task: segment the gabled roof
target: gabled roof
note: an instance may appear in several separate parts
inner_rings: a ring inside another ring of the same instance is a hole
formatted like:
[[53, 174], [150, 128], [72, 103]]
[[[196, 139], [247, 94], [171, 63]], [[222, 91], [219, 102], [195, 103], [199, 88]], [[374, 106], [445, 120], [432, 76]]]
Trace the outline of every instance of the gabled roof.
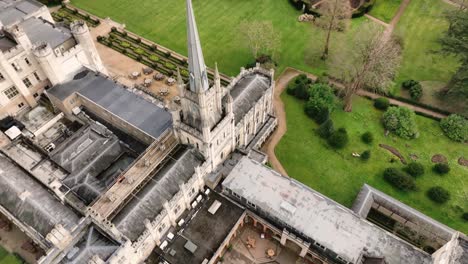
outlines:
[[86, 98], [128, 123], [136, 127], [142, 131], [156, 139], [172, 126], [172, 117], [170, 113], [158, 106], [129, 91], [121, 85], [103, 76], [90, 71], [84, 71], [77, 74], [74, 79], [68, 82], [54, 86], [46, 92], [60, 100], [64, 100], [74, 93], [77, 93]]
[[15, 23], [22, 20], [26, 16], [35, 12], [39, 10], [43, 5], [36, 1], [32, 0], [0, 0], [0, 22], [6, 27]]

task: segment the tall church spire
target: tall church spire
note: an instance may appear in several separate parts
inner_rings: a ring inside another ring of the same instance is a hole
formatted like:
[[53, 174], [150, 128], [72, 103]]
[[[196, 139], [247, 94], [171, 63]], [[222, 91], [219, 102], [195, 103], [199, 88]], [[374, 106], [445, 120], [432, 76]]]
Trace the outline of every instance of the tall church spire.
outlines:
[[200, 42], [192, 4], [192, 0], [186, 0], [187, 10], [187, 29], [188, 51], [189, 76], [190, 82], [190, 90], [197, 93], [206, 91], [209, 87], [206, 65], [205, 64]]

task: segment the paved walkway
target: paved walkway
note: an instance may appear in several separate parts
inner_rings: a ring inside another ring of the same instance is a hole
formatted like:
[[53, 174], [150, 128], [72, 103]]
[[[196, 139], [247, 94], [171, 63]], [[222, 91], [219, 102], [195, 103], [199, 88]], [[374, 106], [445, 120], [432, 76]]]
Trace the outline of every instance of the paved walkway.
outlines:
[[388, 27], [389, 25], [389, 24], [375, 17], [368, 14], [365, 14], [364, 16], [375, 22], [380, 24], [384, 26], [384, 27]]
[[384, 32], [382, 38], [386, 39], [390, 38], [393, 32], [396, 25], [399, 21], [404, 12], [409, 4], [411, 0], [403, 0], [399, 7], [399, 8], [396, 14], [392, 19], [388, 26]]

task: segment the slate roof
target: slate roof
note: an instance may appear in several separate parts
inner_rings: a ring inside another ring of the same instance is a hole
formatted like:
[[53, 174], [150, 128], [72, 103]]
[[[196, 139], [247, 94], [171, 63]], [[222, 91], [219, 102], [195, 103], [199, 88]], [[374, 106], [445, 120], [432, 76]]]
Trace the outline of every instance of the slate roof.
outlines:
[[310, 188], [291, 178], [285, 177], [274, 171], [248, 158], [244, 157], [234, 168], [222, 184], [224, 188], [231, 190], [253, 204], [275, 222], [280, 222], [284, 225], [289, 226], [288, 230], [295, 230], [312, 239], [349, 261], [356, 262], [364, 248], [367, 248], [367, 253], [373, 256], [383, 256], [388, 264], [413, 263], [423, 264], [431, 262], [431, 256], [363, 219], [350, 210]]
[[39, 18], [32, 17], [24, 21], [19, 24], [22, 28], [30, 40], [32, 44], [40, 42], [45, 42], [49, 43], [52, 48], [59, 46], [71, 38], [73, 37], [69, 29], [62, 27], [58, 27], [53, 25], [49, 22]]
[[251, 73], [241, 78], [233, 87], [230, 91], [230, 93], [233, 99], [233, 109], [235, 117], [235, 122], [236, 124], [241, 121], [244, 117], [269, 88], [271, 84], [271, 81], [269, 77], [260, 73]]
[[123, 86], [103, 76], [90, 71], [84, 71], [77, 74], [74, 79], [66, 83], [57, 85], [48, 90], [49, 94], [61, 100], [64, 100], [75, 92], [95, 103], [130, 124], [138, 128], [146, 133], [156, 139], [169, 128], [172, 127], [172, 117], [170, 113], [154, 104], [147, 101], [124, 88]]
[[28, 15], [35, 12], [39, 10], [43, 5], [36, 1], [32, 0], [0, 0], [0, 20], [4, 26], [8, 26], [13, 24], [21, 20]]
[[33, 179], [8, 159], [0, 153], [0, 205], [2, 206], [17, 218], [21, 222], [31, 227], [44, 237], [53, 229], [56, 224], [61, 224], [69, 230], [78, 224], [79, 218], [72, 210], [61, 203], [44, 187]]
[[163, 168], [154, 175], [151, 180], [141, 191], [136, 194], [137, 199], [132, 199], [119, 213], [113, 221], [114, 223], [121, 232], [133, 241], [137, 239], [145, 229], [144, 220], [146, 219], [153, 220], [163, 209], [164, 202], [172, 199], [175, 194], [179, 191], [179, 184], [187, 182], [195, 173], [195, 167], [201, 165], [204, 160], [200, 153], [193, 149], [184, 149], [174, 156], [170, 158]]

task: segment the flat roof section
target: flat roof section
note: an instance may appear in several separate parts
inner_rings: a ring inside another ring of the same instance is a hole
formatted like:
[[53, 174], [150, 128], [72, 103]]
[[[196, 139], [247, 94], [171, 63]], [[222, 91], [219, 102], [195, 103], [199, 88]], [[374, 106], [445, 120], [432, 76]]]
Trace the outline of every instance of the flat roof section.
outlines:
[[431, 256], [372, 224], [355, 214], [349, 209], [326, 197], [312, 189], [289, 177], [285, 177], [261, 164], [248, 158], [244, 157], [236, 166], [222, 184], [224, 188], [228, 189], [255, 205], [258, 210], [267, 215], [273, 220], [291, 228], [314, 240], [349, 261], [356, 262], [361, 254], [366, 247], [368, 255], [384, 256], [388, 264], [413, 263], [431, 263]]
[[86, 98], [130, 124], [156, 139], [160, 137], [166, 130], [172, 127], [172, 118], [171, 114], [162, 108], [152, 103], [145, 100], [129, 91], [121, 85], [103, 76], [87, 70], [77, 74], [72, 81], [63, 84], [57, 85], [48, 90], [48, 94], [52, 95], [60, 100], [64, 100], [75, 92]]
[[[242, 217], [244, 210], [221, 195], [212, 191], [202, 202], [202, 205], [191, 211], [185, 220], [186, 224], [183, 228], [183, 230], [178, 232], [173, 240], [163, 252], [158, 247], [155, 251], [172, 264], [185, 264], [189, 263], [198, 264], [202, 263], [205, 259], [210, 260], [221, 244], [241, 217]], [[215, 214], [210, 214], [209, 209], [215, 201], [219, 201], [221, 204]]]
[[33, 13], [39, 10], [43, 5], [36, 1], [32, 0], [0, 0], [0, 20], [4, 26], [8, 26], [17, 22], [21, 20], [28, 15]]

